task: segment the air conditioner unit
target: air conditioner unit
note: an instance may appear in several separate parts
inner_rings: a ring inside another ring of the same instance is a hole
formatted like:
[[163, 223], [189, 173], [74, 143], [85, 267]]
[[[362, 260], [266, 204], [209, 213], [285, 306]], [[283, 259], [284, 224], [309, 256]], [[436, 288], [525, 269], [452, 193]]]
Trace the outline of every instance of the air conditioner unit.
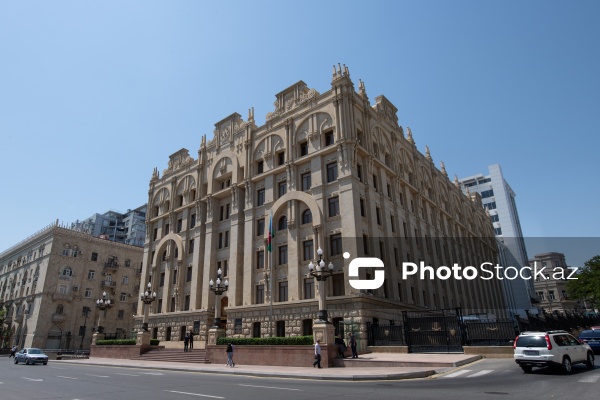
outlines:
[[73, 286], [73, 291], [78, 291], [79, 289], [79, 287], [77, 286]]
[[106, 272], [102, 272], [101, 274], [102, 276], [106, 276]]

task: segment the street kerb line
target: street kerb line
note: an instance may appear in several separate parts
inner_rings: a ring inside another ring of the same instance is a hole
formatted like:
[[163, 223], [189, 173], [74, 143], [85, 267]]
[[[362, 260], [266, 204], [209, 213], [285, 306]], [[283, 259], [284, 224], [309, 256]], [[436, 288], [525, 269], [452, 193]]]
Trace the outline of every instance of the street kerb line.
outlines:
[[477, 372], [472, 375], [468, 376], [467, 378], [477, 377], [488, 374], [494, 371], [495, 370], [482, 370], [478, 372]]
[[283, 390], [298, 391], [302, 391], [301, 389], [287, 388], [279, 387], [263, 386], [257, 385], [239, 384], [239, 386], [250, 387], [261, 388], [274, 389]]
[[59, 378], [70, 379], [74, 380], [78, 380], [79, 378], [72, 377], [62, 376], [56, 376]]
[[207, 397], [211, 398], [224, 399], [225, 397], [216, 396], [210, 395], [201, 394], [185, 392], [168, 390], [165, 390], [166, 392], [182, 394], [190, 395], [194, 396]]

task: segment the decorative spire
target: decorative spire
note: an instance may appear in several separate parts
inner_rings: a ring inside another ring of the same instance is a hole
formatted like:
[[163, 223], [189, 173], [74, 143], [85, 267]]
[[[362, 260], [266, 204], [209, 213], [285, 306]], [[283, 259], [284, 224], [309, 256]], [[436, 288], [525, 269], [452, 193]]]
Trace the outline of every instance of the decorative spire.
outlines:
[[255, 122], [254, 117], [254, 107], [253, 107], [248, 110], [248, 121], [249, 123], [253, 123]]
[[414, 145], [415, 145], [415, 142], [413, 138], [412, 133], [409, 127], [407, 125], [407, 138], [408, 142]]
[[460, 186], [460, 183], [456, 174], [454, 176], [454, 183], [457, 188]]
[[151, 180], [157, 180], [158, 178], [158, 171], [156, 166], [153, 171], [152, 177]]
[[440, 168], [442, 173], [443, 173], [445, 177], [448, 177], [447, 171], [446, 171], [444, 162], [442, 161], [440, 162], [441, 166]]
[[368, 98], [366, 92], [365, 86], [363, 81], [359, 79], [359, 95], [364, 98], [366, 99]]
[[427, 145], [425, 146], [426, 150], [426, 156], [427, 160], [431, 162], [433, 161], [431, 156], [429, 147]]

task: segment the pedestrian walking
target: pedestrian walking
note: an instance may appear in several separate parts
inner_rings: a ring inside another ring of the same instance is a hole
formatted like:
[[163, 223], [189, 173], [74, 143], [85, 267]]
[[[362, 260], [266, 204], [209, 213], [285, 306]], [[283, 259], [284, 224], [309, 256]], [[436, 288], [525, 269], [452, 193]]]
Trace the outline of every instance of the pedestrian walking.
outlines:
[[184, 339], [184, 352], [188, 352], [189, 340], [189, 333], [186, 333]]
[[226, 350], [227, 356], [228, 357], [226, 366], [234, 367], [235, 365], [234, 361], [233, 360], [234, 347], [232, 343], [229, 343]]
[[191, 351], [193, 348], [193, 331], [190, 330], [189, 333], [189, 344], [188, 351]]
[[314, 347], [315, 347], [314, 353], [315, 355], [315, 362], [313, 363], [313, 367], [317, 367], [317, 365], [319, 369], [322, 368], [320, 363], [321, 361], [321, 354], [320, 339], [317, 339], [317, 340]]
[[345, 352], [347, 348], [342, 336], [341, 332], [335, 340], [335, 343], [338, 349], [338, 357], [340, 358], [344, 358], [344, 352]]
[[9, 358], [13, 357], [14, 359], [17, 349], [18, 351], [18, 347], [15, 345], [14, 345], [11, 350], [9, 357]]
[[357, 344], [356, 339], [353, 333], [351, 332], [349, 335], [349, 343], [351, 348], [352, 354], [352, 358], [358, 358], [357, 351]]

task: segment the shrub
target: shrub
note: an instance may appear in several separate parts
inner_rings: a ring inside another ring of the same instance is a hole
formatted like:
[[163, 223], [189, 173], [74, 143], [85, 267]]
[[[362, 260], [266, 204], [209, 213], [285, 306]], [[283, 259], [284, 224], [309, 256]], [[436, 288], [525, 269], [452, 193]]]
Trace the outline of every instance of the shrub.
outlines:
[[151, 339], [150, 341], [150, 345], [154, 346], [158, 346], [160, 342], [159, 339]]
[[314, 340], [313, 336], [291, 336], [289, 337], [280, 337], [258, 338], [241, 338], [221, 337], [217, 339], [217, 345], [225, 345], [229, 343], [236, 345], [314, 345]]
[[134, 339], [121, 339], [117, 340], [98, 340], [95, 345], [136, 345], [136, 340]]

